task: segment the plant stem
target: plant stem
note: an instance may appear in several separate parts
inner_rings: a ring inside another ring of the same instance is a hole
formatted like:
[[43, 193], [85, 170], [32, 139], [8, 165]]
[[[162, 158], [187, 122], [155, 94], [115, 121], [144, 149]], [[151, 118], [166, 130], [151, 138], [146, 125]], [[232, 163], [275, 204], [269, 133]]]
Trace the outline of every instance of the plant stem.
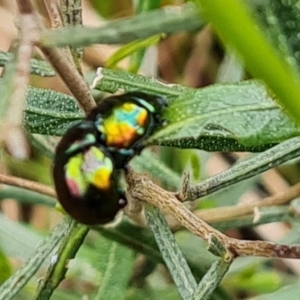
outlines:
[[37, 294], [35, 298], [37, 300], [45, 300], [50, 298], [54, 291], [62, 280], [63, 280], [68, 269], [68, 264], [69, 260], [74, 258], [77, 252], [81, 246], [89, 230], [89, 226], [80, 225], [73, 220], [71, 225], [72, 225], [68, 235], [65, 235], [56, 254], [56, 261], [53, 263], [51, 262], [46, 276], [43, 281], [40, 285]]
[[[128, 193], [130, 194], [131, 198], [137, 201], [145, 201], [158, 207], [164, 212], [169, 214], [176, 218], [179, 223], [190, 231], [203, 239], [210, 244], [212, 239], [215, 238], [219, 240], [235, 257], [240, 256], [248, 256], [246, 255], [280, 258], [289, 258], [300, 259], [300, 245], [291, 245], [279, 244], [262, 241], [252, 241], [240, 240], [228, 237], [207, 224], [186, 208], [178, 199], [178, 193], [173, 193], [166, 191], [152, 182], [149, 178], [144, 175], [135, 173], [132, 169], [128, 168], [127, 178], [128, 186]], [[186, 190], [184, 186], [182, 190]]]
[[4, 184], [20, 187], [26, 189], [40, 193], [51, 197], [56, 198], [56, 194], [53, 188], [50, 187], [36, 182], [8, 175], [0, 174], [0, 182]]

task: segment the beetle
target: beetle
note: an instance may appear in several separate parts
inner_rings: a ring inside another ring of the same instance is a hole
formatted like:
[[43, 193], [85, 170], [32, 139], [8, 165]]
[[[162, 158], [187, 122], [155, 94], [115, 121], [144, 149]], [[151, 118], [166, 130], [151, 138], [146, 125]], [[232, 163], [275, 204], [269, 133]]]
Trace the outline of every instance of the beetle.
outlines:
[[161, 116], [163, 110], [167, 105], [166, 100], [162, 97], [139, 92], [130, 92], [120, 95], [116, 95], [103, 99], [87, 118], [89, 120], [93, 122], [98, 134], [100, 142], [111, 152], [116, 164], [116, 168], [123, 168], [130, 159], [135, 155], [140, 153], [145, 146], [145, 141], [154, 131], [165, 123]]
[[125, 206], [127, 202], [123, 192], [118, 188], [118, 178], [113, 158], [108, 150], [97, 141], [97, 132], [93, 122], [87, 120], [83, 120], [69, 128], [57, 146], [52, 170], [54, 183], [56, 189], [58, 200], [66, 212], [77, 221], [88, 225], [103, 224], [113, 220], [119, 210]]

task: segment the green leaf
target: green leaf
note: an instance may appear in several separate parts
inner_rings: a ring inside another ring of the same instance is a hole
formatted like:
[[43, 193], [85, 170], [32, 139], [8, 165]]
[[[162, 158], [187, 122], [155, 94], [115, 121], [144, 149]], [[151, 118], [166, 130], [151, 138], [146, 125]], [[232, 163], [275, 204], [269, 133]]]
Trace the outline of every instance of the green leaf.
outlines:
[[61, 29], [49, 30], [45, 30], [41, 39], [41, 43], [45, 46], [86, 46], [97, 43], [104, 44], [116, 44], [127, 43], [142, 38], [147, 38], [154, 35], [162, 33], [169, 34], [184, 30], [191, 31], [199, 29], [203, 27], [204, 23], [198, 16], [194, 6], [190, 3], [179, 6], [168, 6], [161, 9], [154, 10], [137, 15], [133, 17], [110, 22], [98, 28], [79, 27], [79, 26]]
[[174, 191], [178, 189], [182, 181], [180, 175], [172, 169], [170, 168], [162, 161], [152, 152], [147, 149], [145, 149], [139, 156], [135, 156], [130, 163], [133, 168], [138, 172], [148, 172], [152, 176], [161, 182], [161, 184], [167, 186]]
[[[188, 258], [189, 265], [190, 265], [193, 272], [197, 280], [201, 279], [206, 272], [209, 268], [217, 259], [211, 252], [207, 251], [207, 243], [203, 240], [191, 233], [187, 231], [181, 231], [176, 232], [175, 237], [177, 243], [184, 255], [184, 256]], [[195, 270], [198, 272], [195, 274]], [[195, 253], [195, 248], [197, 250]], [[201, 257], [201, 259], [198, 258]]]
[[251, 292], [262, 293], [271, 292], [276, 290], [280, 287], [281, 281], [281, 279], [278, 273], [277, 273], [272, 270], [268, 271], [263, 271], [261, 270], [255, 274], [253, 274], [253, 276], [246, 278], [239, 278], [241, 279], [234, 283], [237, 286], [242, 290], [246, 290]]
[[165, 96], [169, 99], [194, 90], [195, 89], [190, 88], [177, 84], [166, 84], [157, 80], [155, 78], [138, 75], [119, 70], [112, 70], [99, 67], [96, 72], [95, 77], [92, 83], [91, 88], [112, 93], [116, 93], [118, 90], [131, 91], [142, 90], [147, 93], [160, 95]]
[[177, 289], [175, 287], [171, 286], [170, 287], [166, 287], [161, 289], [153, 289], [153, 293], [155, 297], [155, 299], [175, 300], [179, 300], [182, 299], [179, 294]]
[[64, 279], [68, 269], [67, 265], [70, 260], [74, 259], [86, 236], [90, 228], [87, 226], [79, 224], [73, 220], [72, 221], [69, 232], [61, 239], [58, 251], [58, 255], [57, 259], [49, 264], [47, 274], [42, 281], [39, 286], [36, 292], [35, 300], [49, 299], [62, 280]]
[[22, 267], [17, 270], [5, 283], [0, 286], [0, 299], [5, 299], [7, 300], [14, 299], [15, 296], [37, 271], [45, 259], [49, 256], [51, 252], [60, 241], [63, 236], [68, 233], [70, 223], [68, 219], [65, 219], [58, 225], [52, 230], [51, 234], [47, 236], [38, 247], [35, 252]]
[[56, 203], [55, 199], [46, 195], [42, 195], [41, 193], [34, 192], [29, 190], [17, 187], [11, 186], [4, 186], [4, 187], [0, 189], [0, 200], [6, 199], [8, 198], [13, 199], [21, 203], [28, 203], [34, 205], [42, 205], [54, 207]]
[[20, 260], [27, 260], [30, 256], [35, 250], [35, 249], [42, 240], [42, 236], [34, 231], [34, 230], [21, 224], [22, 223], [15, 222], [6, 217], [2, 214], [0, 214], [0, 242], [1, 248], [4, 252], [4, 253], [12, 258]]
[[230, 274], [226, 277], [225, 281], [225, 285], [234, 287], [236, 289], [241, 291], [245, 291], [259, 293], [263, 293], [272, 292], [278, 289], [282, 285], [282, 280], [279, 272], [274, 272], [274, 270], [267, 268], [263, 266], [257, 261], [256, 263], [249, 264], [246, 268], [235, 274], [234, 275]]
[[299, 53], [300, 49], [300, 37], [298, 34], [300, 30], [300, 7], [297, 0], [282, 1], [280, 0], [269, 0], [263, 2], [259, 8], [260, 12], [259, 16], [263, 17], [263, 22], [266, 26], [267, 32], [272, 41], [274, 46], [285, 56], [287, 62], [289, 63], [299, 70], [300, 64], [300, 57]]
[[[127, 292], [125, 300], [150, 300], [154, 299], [175, 300], [180, 300], [182, 299], [179, 294], [176, 287], [173, 285], [169, 285], [165, 287], [154, 288], [151, 286], [155, 286], [155, 283], [151, 285], [151, 281], [148, 287], [148, 285], [137, 288], [138, 287], [131, 287]], [[158, 279], [154, 278], [161, 283], [161, 279], [159, 277]]]
[[120, 299], [124, 299], [128, 283], [132, 272], [134, 259], [133, 251], [123, 246], [118, 243], [103, 237], [100, 237], [97, 243], [99, 251], [99, 258], [97, 262], [96, 261], [96, 266], [101, 275], [99, 286], [96, 297], [93, 299], [112, 299], [116, 300]]
[[174, 237], [165, 219], [158, 209], [158, 208], [148, 204], [145, 207], [145, 213], [148, 224], [152, 231], [163, 258], [174, 281], [178, 289], [178, 291], [183, 299], [189, 299], [194, 292], [197, 285], [192, 273], [186, 260], [178, 246]]
[[126, 220], [126, 218], [122, 218], [124, 219], [114, 228], [99, 226], [93, 228], [98, 231], [103, 236], [108, 239], [113, 240], [130, 248], [146, 256], [153, 261], [159, 263], [163, 263], [161, 256], [154, 239], [148, 230], [140, 227], [135, 226]]
[[[137, 73], [141, 66], [146, 53], [146, 48], [144, 48], [132, 54], [130, 58], [128, 67], [128, 71], [133, 73]], [[158, 9], [161, 3], [161, 0], [140, 0], [137, 5], [136, 8], [136, 14], [140, 14], [154, 9]]]
[[151, 10], [159, 8], [159, 7], [161, 4], [162, 0], [139, 0], [136, 9], [136, 13], [142, 13]]
[[142, 90], [149, 93], [163, 95], [172, 102], [165, 111], [164, 117], [168, 122], [167, 126], [149, 139], [149, 143], [186, 148], [197, 148], [209, 151], [245, 151], [258, 152], [266, 150], [275, 144], [288, 138], [299, 134], [299, 127], [285, 115], [269, 94], [264, 86], [258, 81], [246, 81], [234, 84], [220, 84], [197, 90], [179, 85], [168, 85], [148, 77], [126, 73], [127, 72], [98, 68], [92, 87], [109, 92], [115, 92], [121, 89], [126, 91]]
[[0, 271], [1, 269], [0, 276], [0, 284], [1, 284], [5, 281], [11, 276], [12, 272], [12, 268], [8, 259], [4, 252], [3, 252], [1, 248], [0, 249]]
[[[148, 144], [156, 144], [184, 148], [196, 148], [211, 151], [262, 151], [274, 145], [291, 137], [299, 135], [300, 129], [277, 105], [261, 83], [254, 81], [247, 81], [236, 84], [215, 85], [197, 90], [189, 89], [179, 86], [174, 89], [163, 85], [145, 77], [128, 74], [133, 85], [136, 78], [152, 81], [154, 86], [159, 86], [164, 95], [169, 91], [172, 101], [162, 117], [167, 120], [168, 124], [149, 139]], [[49, 90], [30, 88], [28, 96], [25, 114], [25, 126], [30, 132], [51, 135], [62, 135], [72, 122], [82, 119], [83, 115], [74, 99], [70, 96]], [[180, 96], [175, 98], [176, 94]]]
[[299, 299], [300, 289], [300, 282], [298, 281], [294, 283], [294, 284], [286, 286], [271, 294], [263, 295], [258, 297], [252, 298], [250, 299], [253, 300], [280, 300], [284, 299], [293, 300], [297, 300]]
[[210, 300], [216, 288], [226, 273], [229, 268], [231, 264], [232, 260], [228, 262], [222, 259], [220, 259], [220, 260], [213, 263], [210, 268], [206, 273], [199, 284], [192, 297], [192, 299], [197, 300]]
[[138, 51], [146, 48], [156, 44], [166, 35], [163, 34], [159, 34], [150, 37], [146, 39], [142, 39], [140, 40], [134, 41], [125, 45], [119, 49], [107, 60], [106, 64], [105, 64], [107, 68], [114, 68], [117, 64], [120, 61], [126, 57]]
[[290, 210], [291, 210], [289, 206], [270, 206], [268, 207], [261, 207], [259, 210], [260, 217], [258, 221], [253, 224], [254, 215], [248, 215], [241, 217], [239, 217], [226, 221], [217, 222], [212, 224], [214, 228], [223, 231], [233, 228], [236, 229], [242, 227], [247, 227], [256, 226], [264, 224], [268, 224], [274, 222], [291, 222]]
[[261, 153], [236, 163], [230, 168], [204, 180], [194, 186], [190, 186], [190, 192], [194, 194], [195, 198], [206, 196], [223, 188], [237, 183], [248, 178], [252, 177], [277, 166], [295, 158], [300, 156], [300, 138], [299, 136], [283, 142]]
[[300, 105], [299, 100], [300, 92], [300, 79], [295, 69], [290, 66], [280, 55], [272, 45], [268, 42], [266, 37], [263, 32], [259, 27], [259, 25], [247, 10], [245, 1], [231, 0], [224, 1], [214, 0], [209, 1], [203, 0], [198, 0], [194, 2], [198, 5], [199, 9], [208, 20], [212, 22], [212, 25], [225, 41], [239, 53], [247, 69], [257, 78], [264, 80], [267, 85], [271, 88], [278, 97], [276, 101], [282, 105], [296, 120], [300, 120]]
[[[286, 115], [282, 111], [267, 92], [263, 85], [255, 81], [245, 81], [237, 84], [233, 84], [215, 85], [192, 92], [181, 96], [172, 101], [165, 113], [164, 118], [169, 122], [167, 126], [159, 131], [150, 138], [149, 142], [154, 142], [164, 145], [186, 148], [190, 147], [204, 149], [208, 147], [204, 145], [205, 138], [207, 144], [216, 151], [227, 148], [226, 141], [238, 143], [236, 148], [242, 148], [255, 151], [255, 147], [264, 146], [271, 144], [278, 143], [286, 139], [299, 135], [300, 128]], [[215, 145], [218, 141], [222, 141], [223, 145], [219, 147]]]
[[[104, 236], [121, 244], [135, 251], [148, 257], [152, 262], [164, 264], [164, 261], [152, 234], [147, 229], [135, 226], [124, 219], [114, 228], [111, 228], [100, 226], [95, 227], [95, 229]], [[196, 279], [197, 280], [201, 279], [214, 260], [213, 255], [206, 250], [207, 244], [197, 237], [188, 232], [181, 231], [176, 233], [176, 240], [185, 256], [192, 271]], [[219, 287], [216, 293], [224, 293]], [[194, 251], [196, 246], [197, 252]], [[176, 250], [172, 251], [176, 253]]]
[[13, 92], [14, 86], [14, 79], [16, 75], [16, 60], [15, 53], [8, 58], [7, 64], [6, 62], [5, 72], [3, 76], [3, 78], [1, 78], [0, 93], [1, 97], [0, 108], [0, 121], [1, 121], [6, 118], [5, 117], [6, 112], [9, 107], [10, 99]]
[[[50, 77], [55, 76], [56, 73], [55, 72], [49, 63], [46, 61], [35, 59], [31, 59], [30, 70], [31, 74], [38, 75], [44, 77]], [[0, 66], [5, 66], [13, 57], [13, 53], [2, 51], [0, 51]]]
[[32, 133], [37, 133], [47, 135], [63, 135], [66, 130], [70, 125], [73, 122], [83, 118], [83, 114], [80, 110], [78, 105], [74, 98], [65, 94], [46, 89], [41, 89], [30, 87], [28, 92], [24, 120], [25, 126], [28, 131]]

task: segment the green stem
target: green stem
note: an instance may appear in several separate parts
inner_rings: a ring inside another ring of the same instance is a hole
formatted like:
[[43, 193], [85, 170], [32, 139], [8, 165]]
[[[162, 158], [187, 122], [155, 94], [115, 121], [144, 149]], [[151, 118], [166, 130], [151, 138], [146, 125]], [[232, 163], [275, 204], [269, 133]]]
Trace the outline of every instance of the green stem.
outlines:
[[245, 64], [247, 69], [255, 76], [265, 81], [268, 86], [273, 90], [278, 97], [276, 101], [288, 110], [291, 115], [299, 122], [300, 118], [300, 104], [299, 100], [300, 94], [300, 82], [299, 77], [295, 69], [290, 66], [279, 54], [268, 41], [262, 30], [259, 28], [258, 24], [251, 16], [247, 9], [244, 1], [234, 0], [221, 1], [217, 0], [197, 0], [196, 3], [201, 13], [211, 22], [213, 26], [223, 39], [237, 50]]
[[39, 289], [35, 298], [37, 300], [44, 300], [49, 299], [61, 281], [63, 280], [68, 269], [68, 261], [74, 258], [76, 254], [83, 242], [85, 237], [89, 230], [89, 226], [79, 225], [73, 219], [71, 230], [69, 234], [65, 235], [63, 242], [61, 244], [59, 249], [56, 254], [57, 260], [52, 264], [50, 264], [47, 275], [43, 282], [39, 287]]

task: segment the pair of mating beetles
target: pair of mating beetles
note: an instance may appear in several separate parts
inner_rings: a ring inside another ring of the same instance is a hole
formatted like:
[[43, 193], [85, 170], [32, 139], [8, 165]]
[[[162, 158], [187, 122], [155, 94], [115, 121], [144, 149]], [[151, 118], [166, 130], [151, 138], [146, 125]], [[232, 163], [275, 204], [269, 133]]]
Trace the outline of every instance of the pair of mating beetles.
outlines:
[[161, 117], [162, 111], [167, 104], [164, 98], [139, 92], [132, 92], [118, 96], [114, 96], [103, 99], [87, 118], [77, 123], [67, 130], [56, 149], [53, 170], [53, 177], [58, 199], [65, 211], [76, 220], [82, 223], [90, 225], [107, 223], [113, 219], [119, 210], [125, 206], [127, 202], [124, 193], [118, 186], [118, 171], [124, 169], [131, 158], [144, 148], [145, 139], [164, 123]]

